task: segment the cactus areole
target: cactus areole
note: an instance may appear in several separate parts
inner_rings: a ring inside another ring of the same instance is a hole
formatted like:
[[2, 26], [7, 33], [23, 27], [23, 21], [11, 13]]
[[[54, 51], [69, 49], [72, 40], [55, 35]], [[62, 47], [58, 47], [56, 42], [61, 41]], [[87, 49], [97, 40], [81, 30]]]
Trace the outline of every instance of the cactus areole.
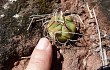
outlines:
[[70, 16], [68, 16], [56, 15], [52, 17], [47, 25], [47, 29], [49, 34], [52, 39], [56, 39], [57, 40], [61, 43], [65, 43], [67, 40], [72, 39], [76, 30], [76, 27], [75, 22], [72, 21], [72, 17]]

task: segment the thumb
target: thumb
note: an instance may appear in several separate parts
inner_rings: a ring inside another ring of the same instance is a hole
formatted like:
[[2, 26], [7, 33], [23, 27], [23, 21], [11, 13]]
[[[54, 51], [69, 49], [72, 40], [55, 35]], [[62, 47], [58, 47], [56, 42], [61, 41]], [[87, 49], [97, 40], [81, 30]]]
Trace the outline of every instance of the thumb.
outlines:
[[51, 44], [47, 38], [41, 38], [39, 42], [35, 48], [31, 56], [30, 62], [29, 63], [26, 69], [27, 70], [50, 70], [52, 58], [52, 48]]

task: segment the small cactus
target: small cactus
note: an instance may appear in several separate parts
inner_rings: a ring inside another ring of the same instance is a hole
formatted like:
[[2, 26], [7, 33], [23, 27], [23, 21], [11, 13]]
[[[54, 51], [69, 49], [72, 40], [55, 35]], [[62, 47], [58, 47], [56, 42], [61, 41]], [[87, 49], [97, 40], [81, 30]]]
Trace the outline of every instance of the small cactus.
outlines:
[[65, 43], [68, 39], [72, 39], [73, 35], [74, 36], [73, 32], [74, 34], [76, 30], [76, 26], [74, 21], [73, 23], [71, 16], [64, 16], [60, 15], [57, 15], [53, 16], [47, 25], [47, 29], [49, 34], [52, 39], [58, 38], [56, 39], [61, 43]]

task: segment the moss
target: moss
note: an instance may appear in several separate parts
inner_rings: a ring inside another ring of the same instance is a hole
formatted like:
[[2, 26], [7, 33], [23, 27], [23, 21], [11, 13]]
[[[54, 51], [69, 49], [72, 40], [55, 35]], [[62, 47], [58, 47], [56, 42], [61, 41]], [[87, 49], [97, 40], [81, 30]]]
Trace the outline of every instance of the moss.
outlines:
[[[0, 40], [0, 44], [5, 45], [10, 43], [9, 39], [14, 36], [22, 34], [25, 35], [27, 35], [28, 33], [29, 37], [33, 37], [31, 36], [36, 35], [32, 33], [34, 35], [29, 35], [31, 34], [31, 32], [35, 32], [35, 30], [31, 30], [33, 31], [26, 33], [28, 32], [26, 30], [30, 22], [29, 17], [34, 14], [41, 14], [50, 13], [52, 10], [51, 1], [47, 0], [17, 0], [17, 1], [10, 5], [9, 4], [10, 8], [5, 10], [3, 9], [1, 9], [5, 15], [5, 17], [0, 20], [1, 24], [0, 22], [0, 32], [1, 30], [0, 35], [1, 39]], [[20, 12], [21, 17], [20, 17], [17, 19], [12, 17], [16, 14], [19, 14]], [[37, 26], [33, 27], [33, 29], [37, 29], [39, 28], [34, 28]], [[39, 10], [38, 11], [38, 12], [35, 11]]]

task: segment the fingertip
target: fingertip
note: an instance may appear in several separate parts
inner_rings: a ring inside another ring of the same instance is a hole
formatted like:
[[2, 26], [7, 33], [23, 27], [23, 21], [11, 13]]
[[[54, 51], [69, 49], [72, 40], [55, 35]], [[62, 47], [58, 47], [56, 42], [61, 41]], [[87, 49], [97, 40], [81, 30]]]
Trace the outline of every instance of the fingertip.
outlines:
[[36, 49], [43, 50], [48, 49], [46, 48], [51, 47], [51, 45], [50, 41], [46, 38], [41, 38], [38, 43], [36, 47]]
[[51, 66], [52, 56], [52, 46], [50, 42], [47, 38], [41, 38], [38, 43], [33, 52], [29, 63], [27, 67], [27, 70], [31, 70], [29, 69], [33, 70], [37, 70], [35, 69], [40, 70], [49, 70]]

